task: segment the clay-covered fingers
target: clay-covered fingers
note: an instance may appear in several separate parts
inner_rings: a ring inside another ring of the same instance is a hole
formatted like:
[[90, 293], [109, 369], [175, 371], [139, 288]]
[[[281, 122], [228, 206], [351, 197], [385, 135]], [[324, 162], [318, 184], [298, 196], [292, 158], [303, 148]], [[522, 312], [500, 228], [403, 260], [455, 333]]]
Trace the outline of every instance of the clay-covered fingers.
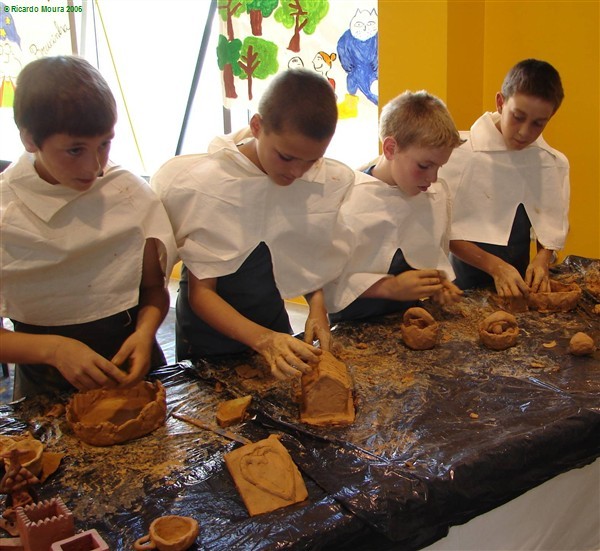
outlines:
[[126, 375], [118, 367], [79, 341], [62, 337], [54, 353], [53, 364], [68, 381], [80, 390], [88, 390], [105, 387], [113, 387], [124, 382]]
[[332, 338], [329, 325], [327, 321], [323, 322], [319, 320], [308, 318], [305, 325], [304, 338], [304, 342], [310, 344], [318, 340], [321, 350], [330, 351], [332, 342]]
[[525, 282], [530, 288], [532, 292], [547, 292], [550, 290], [549, 277], [548, 271], [546, 267], [533, 264], [530, 264], [527, 269], [525, 278]]
[[497, 293], [500, 297], [515, 297], [528, 296], [530, 289], [516, 268], [503, 261], [492, 275], [493, 277]]
[[290, 335], [279, 333], [273, 333], [267, 344], [261, 352], [268, 362], [271, 368], [272, 374], [279, 379], [300, 375], [311, 370], [313, 365], [318, 363], [321, 350]]

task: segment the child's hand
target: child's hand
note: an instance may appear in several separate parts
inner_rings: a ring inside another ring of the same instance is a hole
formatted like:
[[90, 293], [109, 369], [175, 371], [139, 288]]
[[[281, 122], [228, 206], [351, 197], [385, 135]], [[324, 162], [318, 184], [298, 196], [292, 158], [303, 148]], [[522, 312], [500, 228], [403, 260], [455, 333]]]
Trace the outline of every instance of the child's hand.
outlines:
[[331, 350], [332, 338], [329, 323], [327, 316], [309, 314], [305, 324], [304, 338], [304, 342], [311, 344], [318, 339], [321, 350], [329, 351]]
[[442, 289], [436, 293], [432, 295], [433, 300], [442, 306], [461, 301], [460, 300], [464, 292], [453, 283], [446, 279], [442, 279]]
[[128, 362], [128, 367], [126, 377], [122, 384], [125, 385], [132, 385], [142, 380], [148, 372], [150, 368], [151, 358], [151, 354], [154, 340], [153, 336], [143, 334], [139, 331], [136, 331], [126, 339], [117, 353], [111, 360], [115, 365], [122, 366]]
[[256, 350], [265, 358], [269, 365], [272, 373], [277, 379], [284, 379], [288, 377], [298, 376], [302, 373], [308, 372], [312, 370], [312, 366], [317, 364], [319, 360], [318, 356], [322, 353], [320, 349], [301, 341], [293, 336], [287, 334], [270, 331], [263, 338], [256, 346]]
[[[550, 292], [549, 271], [549, 261], [550, 255], [539, 253], [536, 256], [528, 266], [525, 275], [525, 283], [530, 287], [532, 292]], [[545, 254], [548, 251], [543, 250]]]
[[527, 285], [516, 268], [506, 262], [499, 260], [498, 264], [492, 274], [494, 281], [497, 293], [500, 297], [527, 297], [530, 291], [529, 287]]
[[395, 300], [402, 301], [411, 301], [429, 297], [439, 292], [443, 289], [443, 285], [442, 281], [447, 281], [444, 273], [437, 270], [410, 270], [394, 276], [396, 285]]
[[86, 345], [74, 339], [60, 337], [55, 350], [53, 359], [50, 363], [56, 367], [66, 380], [79, 390], [83, 391], [101, 388], [112, 388], [124, 382], [126, 375], [118, 367], [94, 351]]

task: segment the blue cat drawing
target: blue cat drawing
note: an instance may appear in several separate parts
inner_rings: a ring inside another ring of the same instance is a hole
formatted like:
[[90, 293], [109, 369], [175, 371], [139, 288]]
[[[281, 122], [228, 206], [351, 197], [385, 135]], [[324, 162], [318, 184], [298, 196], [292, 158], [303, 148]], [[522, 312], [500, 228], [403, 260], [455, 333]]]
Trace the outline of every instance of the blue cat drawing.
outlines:
[[350, 23], [349, 27], [340, 38], [337, 44], [338, 57], [341, 65], [347, 74], [347, 92], [355, 97], [359, 89], [366, 98], [375, 104], [378, 104], [378, 96], [371, 91], [372, 85], [378, 78], [378, 22], [376, 10], [357, 10]]

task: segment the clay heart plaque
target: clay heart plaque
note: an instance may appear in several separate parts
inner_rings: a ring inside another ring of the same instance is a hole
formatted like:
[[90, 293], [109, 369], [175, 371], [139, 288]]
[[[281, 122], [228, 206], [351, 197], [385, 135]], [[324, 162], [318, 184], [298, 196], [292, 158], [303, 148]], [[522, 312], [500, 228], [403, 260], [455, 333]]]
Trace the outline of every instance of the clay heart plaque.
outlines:
[[293, 473], [293, 464], [289, 456], [284, 456], [276, 449], [271, 446], [264, 445], [256, 448], [241, 458], [240, 463], [240, 471], [243, 477], [250, 483], [264, 491], [287, 501], [292, 501], [295, 491], [295, 483]]
[[309, 496], [301, 475], [285, 447], [281, 443], [278, 436], [272, 435], [267, 438], [255, 443], [245, 445], [225, 455], [224, 460], [248, 511], [251, 516], [268, 512], [303, 501]]

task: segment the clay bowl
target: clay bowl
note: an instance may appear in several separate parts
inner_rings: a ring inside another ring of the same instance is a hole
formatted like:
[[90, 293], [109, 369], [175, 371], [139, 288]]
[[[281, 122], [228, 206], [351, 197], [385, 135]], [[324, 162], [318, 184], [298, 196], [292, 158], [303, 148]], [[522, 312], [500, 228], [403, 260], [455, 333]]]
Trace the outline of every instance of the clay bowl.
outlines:
[[437, 343], [439, 331], [439, 325], [431, 315], [425, 309], [418, 307], [408, 308], [404, 314], [402, 323], [400, 327], [403, 340], [408, 347], [414, 350], [424, 350], [433, 348]]
[[183, 551], [189, 548], [195, 541], [199, 533], [199, 526], [197, 521], [190, 517], [171, 515], [157, 518], [150, 525], [149, 533], [136, 541], [134, 547], [136, 551], [141, 551], [149, 549], [157, 549], [160, 551]]
[[575, 283], [564, 284], [555, 280], [550, 280], [550, 284], [551, 292], [546, 292], [530, 293], [528, 299], [528, 304], [530, 308], [542, 312], [566, 312], [572, 310], [577, 304], [582, 294], [581, 288]]
[[78, 393], [71, 398], [66, 410], [66, 417], [75, 434], [86, 443], [97, 446], [108, 446], [128, 441], [142, 436], [151, 432], [164, 424], [166, 416], [166, 392], [160, 381], [152, 382], [143, 381], [130, 388], [102, 389]]
[[[43, 451], [44, 447], [42, 442], [31, 437], [16, 439], [8, 439], [1, 441], [2, 453], [7, 452], [15, 448], [25, 453], [19, 457], [19, 463], [35, 476], [37, 476], [42, 472]], [[10, 458], [4, 458], [5, 467], [8, 467], [10, 463]]]
[[479, 325], [479, 334], [481, 342], [488, 348], [494, 350], [504, 350], [516, 344], [519, 332], [516, 318], [510, 313], [503, 311], [497, 311], [484, 319]]

